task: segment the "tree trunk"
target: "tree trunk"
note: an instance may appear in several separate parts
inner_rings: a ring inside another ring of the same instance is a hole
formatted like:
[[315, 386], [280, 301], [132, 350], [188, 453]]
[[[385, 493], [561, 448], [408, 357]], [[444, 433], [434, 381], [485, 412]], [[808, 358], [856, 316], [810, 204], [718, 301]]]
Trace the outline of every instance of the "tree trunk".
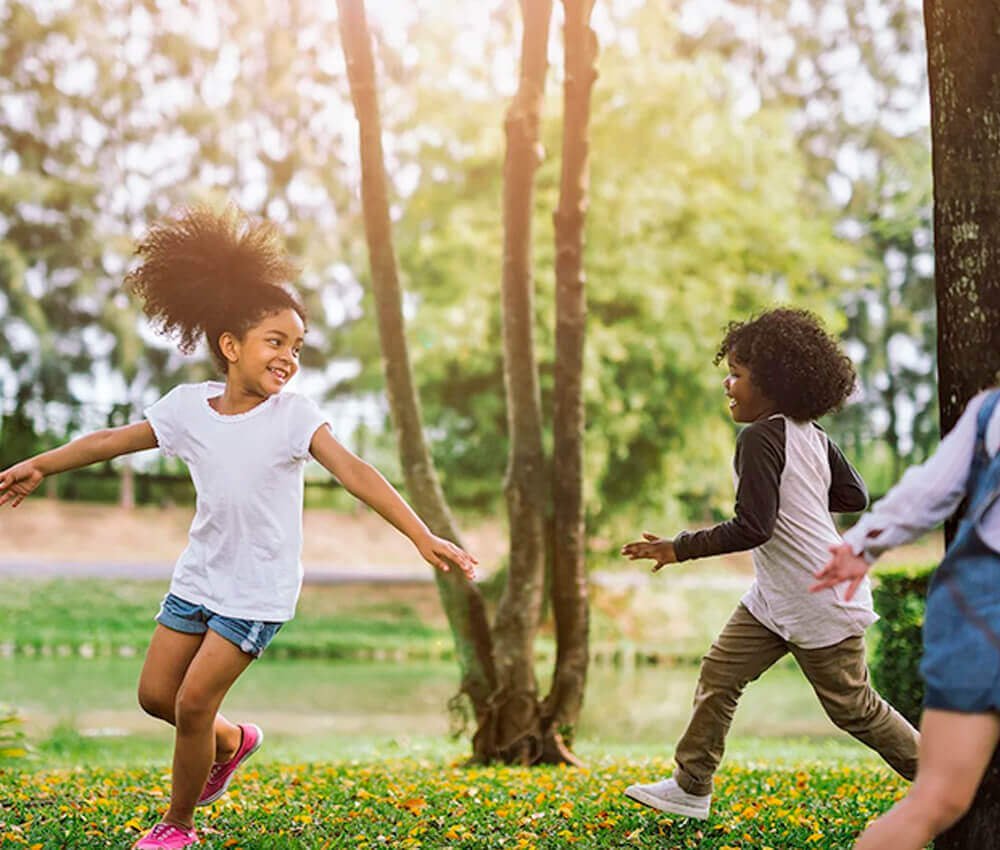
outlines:
[[131, 458], [127, 456], [121, 459], [120, 480], [119, 507], [127, 510], [131, 510], [135, 508], [136, 501], [135, 496], [135, 473]]
[[[339, 24], [353, 102], [359, 126], [362, 173], [362, 199], [367, 243], [390, 410], [395, 427], [407, 492], [415, 508], [434, 533], [458, 542], [460, 537], [442, 492], [423, 432], [420, 408], [408, 355], [396, 258], [392, 235], [377, 96], [373, 51], [363, 0], [338, 0]], [[471, 699], [478, 726], [485, 722], [495, 682], [488, 623], [483, 602], [477, 586], [455, 569], [448, 573], [434, 572], [438, 588], [453, 635], [462, 675], [461, 688]]]
[[562, 165], [559, 206], [554, 216], [556, 256], [556, 313], [552, 485], [554, 520], [554, 550], [551, 595], [556, 627], [557, 653], [552, 685], [542, 710], [546, 762], [568, 757], [583, 700], [588, 662], [588, 601], [583, 500], [583, 459], [584, 411], [582, 383], [586, 312], [585, 277], [583, 266], [584, 225], [588, 203], [589, 177], [589, 126], [591, 89], [596, 78], [597, 38], [589, 24], [594, 0], [564, 0], [564, 111]]
[[[949, 431], [973, 394], [995, 381], [1000, 363], [1000, 192], [1000, 66], [997, 62], [997, 34], [1000, 30], [1000, 9], [994, 0], [970, 0], [961, 4], [944, 0], [924, 0], [930, 86], [934, 189], [934, 217], [938, 322], [939, 399], [942, 434]], [[996, 754], [972, 809], [958, 824], [935, 841], [937, 850], [1000, 848], [1000, 771]]]
[[505, 486], [510, 538], [508, 579], [499, 604], [493, 632], [497, 690], [493, 698], [495, 714], [491, 725], [477, 733], [477, 750], [493, 751], [506, 762], [535, 763], [541, 756], [540, 716], [533, 650], [542, 596], [545, 536], [545, 463], [538, 375], [535, 357], [531, 227], [534, 202], [534, 175], [543, 155], [540, 142], [540, 119], [547, 68], [547, 51], [552, 0], [522, 0], [523, 32], [519, 86], [505, 117], [506, 149], [503, 178], [503, 232], [502, 298], [504, 365], [510, 451]]

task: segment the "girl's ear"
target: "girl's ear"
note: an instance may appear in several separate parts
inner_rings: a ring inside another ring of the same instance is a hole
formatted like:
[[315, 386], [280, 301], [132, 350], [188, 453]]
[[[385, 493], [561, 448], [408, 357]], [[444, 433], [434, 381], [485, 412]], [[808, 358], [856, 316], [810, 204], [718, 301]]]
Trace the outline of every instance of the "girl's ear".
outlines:
[[219, 348], [222, 354], [229, 363], [235, 363], [238, 361], [240, 348], [239, 341], [231, 332], [226, 331], [221, 334], [219, 338]]

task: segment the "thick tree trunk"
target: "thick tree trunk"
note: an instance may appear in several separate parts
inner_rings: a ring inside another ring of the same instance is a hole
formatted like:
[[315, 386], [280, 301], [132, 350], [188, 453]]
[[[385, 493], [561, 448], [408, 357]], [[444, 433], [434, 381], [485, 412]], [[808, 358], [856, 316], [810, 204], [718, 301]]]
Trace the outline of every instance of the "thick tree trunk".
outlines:
[[588, 203], [589, 177], [589, 126], [591, 89], [596, 78], [597, 38], [589, 24], [594, 0], [565, 0], [564, 49], [565, 65], [562, 167], [559, 206], [554, 216], [556, 256], [556, 343], [554, 400], [552, 484], [554, 520], [554, 550], [551, 590], [557, 642], [556, 664], [551, 689], [542, 707], [545, 760], [567, 759], [583, 700], [589, 655], [588, 638], [588, 601], [583, 500], [583, 458], [584, 412], [582, 384], [586, 312], [585, 277], [583, 266], [584, 225]]
[[493, 697], [494, 716], [491, 724], [477, 733], [477, 749], [507, 761], [533, 763], [541, 757], [540, 717], [533, 650], [543, 588], [546, 496], [541, 407], [533, 333], [534, 314], [531, 225], [534, 202], [534, 175], [541, 160], [540, 119], [547, 68], [547, 50], [552, 0], [522, 0], [523, 32], [519, 86], [505, 117], [507, 147], [504, 166], [503, 215], [504, 234], [502, 280], [504, 367], [510, 447], [505, 489], [509, 520], [510, 548], [508, 581], [498, 607], [493, 633], [497, 690]]
[[[996, 381], [1000, 360], [1000, 191], [1000, 64], [997, 60], [1000, 28], [1000, 6], [993, 0], [974, 0], [958, 3], [947, 0], [924, 0], [931, 99], [939, 372], [939, 398], [942, 434], [950, 430], [970, 398], [982, 388]], [[937, 850], [983, 850], [1000, 847], [1000, 770], [996, 753], [972, 809], [956, 826], [935, 840]]]
[[[458, 542], [459, 534], [444, 497], [423, 433], [420, 408], [408, 355], [396, 258], [392, 235], [377, 96], [374, 59], [363, 0], [338, 0], [339, 25], [354, 107], [359, 124], [362, 171], [362, 197], [366, 236], [390, 409], [396, 431], [407, 491], [418, 513], [435, 533]], [[478, 726], [485, 722], [495, 683], [488, 622], [483, 601], [476, 585], [466, 580], [457, 569], [445, 574], [434, 571], [439, 591], [454, 638], [462, 674], [462, 689], [471, 698]]]

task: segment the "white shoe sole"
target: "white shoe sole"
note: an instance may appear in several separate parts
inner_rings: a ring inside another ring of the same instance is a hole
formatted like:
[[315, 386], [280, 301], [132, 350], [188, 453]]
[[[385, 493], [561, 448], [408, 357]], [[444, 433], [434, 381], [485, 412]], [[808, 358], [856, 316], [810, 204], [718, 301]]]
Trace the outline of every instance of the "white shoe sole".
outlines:
[[662, 799], [651, 794], [636, 786], [631, 786], [624, 791], [626, 796], [642, 804], [662, 812], [705, 821], [709, 815], [709, 807], [699, 807]]

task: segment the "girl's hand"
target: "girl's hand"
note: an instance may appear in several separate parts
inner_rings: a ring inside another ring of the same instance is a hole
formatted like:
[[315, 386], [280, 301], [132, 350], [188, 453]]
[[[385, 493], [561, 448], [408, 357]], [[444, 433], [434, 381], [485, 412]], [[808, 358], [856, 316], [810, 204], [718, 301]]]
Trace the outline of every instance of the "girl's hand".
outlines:
[[851, 581], [845, 595], [845, 600], [851, 600], [871, 566], [861, 556], [855, 555], [849, 544], [842, 543], [828, 547], [833, 556], [816, 574], [817, 581], [809, 588], [811, 592], [815, 592], [832, 587], [845, 581]]
[[433, 566], [443, 572], [449, 572], [452, 563], [458, 566], [465, 576], [471, 580], [475, 578], [475, 565], [479, 563], [476, 558], [453, 543], [449, 541], [431, 534], [422, 539], [417, 543], [417, 547], [424, 559]]
[[31, 459], [15, 465], [0, 473], [0, 506], [10, 501], [12, 509], [16, 507], [37, 487], [45, 477]]
[[666, 538], [660, 538], [648, 532], [643, 532], [643, 541], [630, 542], [623, 546], [620, 553], [631, 560], [644, 559], [654, 559], [657, 563], [651, 568], [654, 573], [661, 569], [664, 565], [677, 562], [673, 541]]

